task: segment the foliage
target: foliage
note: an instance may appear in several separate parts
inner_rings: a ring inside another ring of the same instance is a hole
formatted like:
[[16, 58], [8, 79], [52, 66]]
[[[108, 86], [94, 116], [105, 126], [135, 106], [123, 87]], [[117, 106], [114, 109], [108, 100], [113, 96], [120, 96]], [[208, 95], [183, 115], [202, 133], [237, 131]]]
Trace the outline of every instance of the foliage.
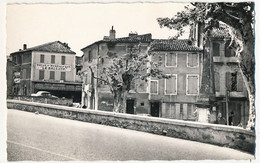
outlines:
[[[163, 74], [159, 67], [162, 63], [162, 59], [160, 57], [158, 62], [153, 62], [150, 60], [150, 56], [153, 55], [151, 51], [152, 43], [145, 52], [141, 50], [141, 43], [137, 44], [133, 44], [130, 46], [125, 54], [116, 54], [116, 56], [112, 58], [112, 63], [104, 68], [101, 75], [105, 77], [98, 79], [104, 81], [104, 84], [108, 85], [111, 91], [114, 96], [114, 112], [124, 112], [125, 105], [124, 102], [128, 93], [132, 88], [134, 81], [139, 80], [137, 81], [143, 80], [141, 81], [147, 82], [149, 77], [166, 78], [170, 78]], [[136, 88], [135, 87], [135, 91], [138, 92]]]

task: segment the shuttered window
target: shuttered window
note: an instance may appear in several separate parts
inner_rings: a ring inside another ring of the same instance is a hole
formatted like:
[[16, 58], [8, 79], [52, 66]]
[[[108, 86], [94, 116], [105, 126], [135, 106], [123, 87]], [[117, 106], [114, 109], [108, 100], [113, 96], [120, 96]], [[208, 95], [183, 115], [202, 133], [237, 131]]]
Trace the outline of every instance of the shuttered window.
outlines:
[[43, 54], [41, 54], [40, 57], [40, 63], [44, 63], [44, 59], [45, 59]]
[[228, 91], [233, 91], [242, 92], [243, 90], [243, 79], [241, 74], [237, 72], [232, 73], [228, 72], [226, 74], [226, 86]]
[[55, 72], [54, 71], [50, 71], [50, 79], [54, 80], [55, 76]]
[[31, 75], [31, 69], [27, 68], [26, 71], [26, 79], [30, 79]]
[[238, 92], [242, 92], [243, 90], [243, 82], [244, 84], [243, 78], [241, 73], [238, 73], [237, 76], [237, 90]]
[[168, 67], [177, 67], [177, 54], [175, 53], [166, 53], [165, 62], [165, 66]]
[[168, 95], [176, 95], [177, 93], [177, 75], [170, 75], [172, 76], [168, 79], [165, 79], [165, 94]]
[[65, 56], [61, 56], [62, 61], [62, 65], [65, 65], [66, 61], [66, 60]]
[[150, 93], [153, 94], [158, 94], [158, 81], [156, 80], [151, 80], [150, 85]]
[[39, 70], [39, 80], [43, 80], [44, 78], [44, 70]]
[[198, 54], [196, 53], [188, 53], [187, 56], [187, 63], [188, 67], [198, 67], [199, 63]]
[[174, 119], [176, 116], [176, 114], [175, 103], [165, 103], [165, 113], [163, 113], [164, 116], [162, 117]]
[[220, 56], [220, 45], [217, 43], [213, 43], [213, 56]]
[[220, 76], [219, 72], [215, 72], [215, 91], [220, 91]]
[[187, 75], [186, 81], [187, 79], [186, 83], [187, 87], [186, 85], [186, 91], [187, 95], [198, 95], [199, 93], [199, 75]]
[[51, 63], [54, 64], [55, 64], [55, 55], [51, 55]]
[[66, 75], [66, 73], [65, 72], [61, 72], [61, 80], [65, 81]]

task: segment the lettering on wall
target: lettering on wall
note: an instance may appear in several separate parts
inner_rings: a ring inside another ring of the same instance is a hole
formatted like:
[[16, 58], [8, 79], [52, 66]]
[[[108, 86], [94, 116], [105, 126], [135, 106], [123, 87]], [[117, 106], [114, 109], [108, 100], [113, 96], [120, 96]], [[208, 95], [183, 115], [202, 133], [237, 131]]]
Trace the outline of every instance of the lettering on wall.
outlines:
[[36, 63], [36, 69], [41, 70], [45, 70], [60, 71], [71, 71], [71, 65], [64, 65], [48, 64], [40, 63]]

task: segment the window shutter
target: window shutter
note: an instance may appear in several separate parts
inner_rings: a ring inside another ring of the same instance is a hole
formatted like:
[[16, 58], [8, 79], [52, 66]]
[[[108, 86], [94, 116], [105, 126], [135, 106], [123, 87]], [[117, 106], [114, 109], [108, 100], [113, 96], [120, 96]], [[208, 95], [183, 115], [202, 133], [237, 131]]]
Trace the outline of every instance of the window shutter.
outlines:
[[188, 76], [188, 80], [187, 78], [188, 82], [188, 92], [186, 93], [191, 94], [198, 94], [198, 77], [196, 76]]
[[242, 92], [243, 90], [243, 78], [241, 73], [237, 73], [237, 90], [238, 92]]
[[218, 43], [213, 43], [213, 56], [220, 56], [220, 47]]
[[231, 90], [231, 73], [230, 72], [226, 72], [226, 90], [229, 91]]
[[215, 91], [220, 91], [220, 76], [219, 72], [215, 72]]
[[225, 57], [231, 57], [231, 48], [229, 47], [230, 41], [227, 41], [225, 44]]
[[150, 84], [150, 93], [155, 93], [153, 94], [157, 93], [157, 81], [151, 81]]
[[191, 67], [194, 65], [191, 63], [193, 63], [193, 59], [192, 54], [188, 54], [188, 66]]

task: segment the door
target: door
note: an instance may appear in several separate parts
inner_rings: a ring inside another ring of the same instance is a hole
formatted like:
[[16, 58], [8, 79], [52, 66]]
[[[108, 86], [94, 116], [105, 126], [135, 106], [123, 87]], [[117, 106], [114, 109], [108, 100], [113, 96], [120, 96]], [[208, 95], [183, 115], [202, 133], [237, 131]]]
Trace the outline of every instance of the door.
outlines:
[[129, 114], [134, 114], [134, 105], [135, 101], [133, 100], [129, 100], [128, 98], [126, 106], [126, 113]]
[[158, 102], [151, 102], [151, 116], [155, 117], [159, 117], [159, 109], [160, 103]]

